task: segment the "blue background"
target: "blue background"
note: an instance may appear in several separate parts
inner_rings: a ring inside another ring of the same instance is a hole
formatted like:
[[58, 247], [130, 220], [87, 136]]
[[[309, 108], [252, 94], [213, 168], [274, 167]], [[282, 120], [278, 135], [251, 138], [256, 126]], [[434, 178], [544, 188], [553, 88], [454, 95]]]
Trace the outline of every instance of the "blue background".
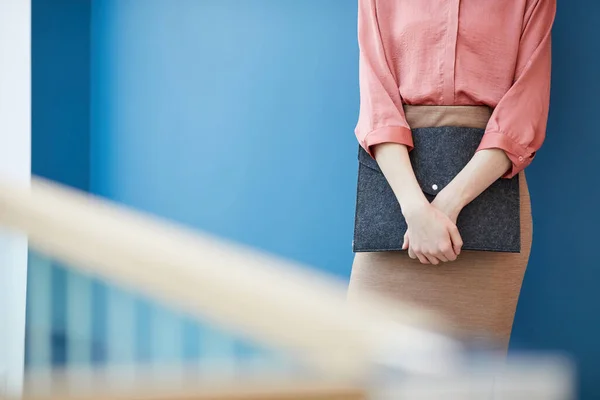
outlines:
[[[352, 258], [351, 247], [357, 147], [353, 134], [358, 108], [356, 25], [356, 2], [344, 0], [144, 0], [33, 0], [33, 172], [252, 246], [297, 260], [347, 279]], [[552, 102], [547, 141], [528, 171], [535, 225], [534, 244], [515, 323], [512, 349], [556, 349], [573, 355], [580, 369], [582, 399], [600, 398], [600, 330], [597, 247], [600, 218], [595, 199], [600, 195], [596, 155], [600, 142], [596, 121], [599, 91], [600, 49], [595, 39], [600, 21], [600, 3], [590, 0], [574, 0], [559, 9], [554, 32]], [[64, 324], [64, 300], [60, 294], [66, 272], [58, 267], [53, 273], [53, 322], [59, 332]], [[95, 331], [102, 342], [102, 289], [101, 285], [95, 288]], [[56, 363], [64, 358], [58, 344], [53, 354]], [[140, 343], [147, 341], [140, 332]]]

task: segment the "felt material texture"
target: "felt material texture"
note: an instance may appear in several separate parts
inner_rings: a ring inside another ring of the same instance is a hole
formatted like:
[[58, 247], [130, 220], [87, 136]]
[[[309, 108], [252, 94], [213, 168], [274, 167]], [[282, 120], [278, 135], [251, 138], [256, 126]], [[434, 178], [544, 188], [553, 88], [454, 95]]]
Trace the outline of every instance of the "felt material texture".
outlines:
[[[353, 251], [361, 252], [401, 251], [403, 239], [407, 226], [397, 199], [375, 160], [364, 149], [359, 148], [359, 164]], [[464, 250], [472, 250], [520, 253], [520, 213], [519, 180], [518, 175], [509, 179], [499, 179], [462, 210], [457, 221], [457, 226], [462, 237]], [[429, 201], [433, 201], [435, 197], [465, 166], [476, 152], [485, 131], [477, 128], [455, 127], [428, 127], [413, 129], [414, 148], [410, 154], [411, 163], [420, 186]]]

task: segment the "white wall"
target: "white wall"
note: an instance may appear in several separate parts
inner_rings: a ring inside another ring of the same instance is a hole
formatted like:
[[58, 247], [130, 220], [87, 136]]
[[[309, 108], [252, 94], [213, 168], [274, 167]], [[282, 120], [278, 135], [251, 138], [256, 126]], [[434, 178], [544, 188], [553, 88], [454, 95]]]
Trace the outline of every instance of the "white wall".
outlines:
[[[30, 179], [31, 149], [31, 54], [30, 50], [31, 14], [30, 0], [0, 0], [0, 179], [11, 179], [27, 185]], [[18, 395], [21, 391], [24, 361], [25, 311], [27, 268], [27, 239], [19, 234], [0, 231], [0, 391], [5, 391], [10, 395]]]

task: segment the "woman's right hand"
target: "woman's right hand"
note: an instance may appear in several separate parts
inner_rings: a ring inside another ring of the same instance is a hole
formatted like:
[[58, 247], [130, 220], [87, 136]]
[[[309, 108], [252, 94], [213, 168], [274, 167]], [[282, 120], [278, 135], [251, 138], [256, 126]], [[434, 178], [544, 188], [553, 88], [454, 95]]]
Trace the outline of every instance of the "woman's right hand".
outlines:
[[422, 264], [432, 264], [436, 265], [441, 262], [454, 261], [459, 254], [462, 246], [462, 240], [456, 226], [446, 214], [427, 202], [415, 207], [404, 213], [408, 228], [404, 238], [403, 248], [408, 251], [410, 257], [414, 259], [418, 258]]

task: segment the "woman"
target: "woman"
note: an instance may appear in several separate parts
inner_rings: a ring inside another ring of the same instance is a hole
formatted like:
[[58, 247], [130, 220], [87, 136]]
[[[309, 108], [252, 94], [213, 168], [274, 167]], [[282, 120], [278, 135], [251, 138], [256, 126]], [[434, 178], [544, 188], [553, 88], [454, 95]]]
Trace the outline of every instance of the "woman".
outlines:
[[[549, 105], [551, 53], [551, 30], [556, 10], [556, 0], [359, 0], [360, 93], [361, 105], [356, 134], [362, 149], [375, 160], [397, 201], [407, 228], [402, 245], [405, 251], [357, 252], [353, 266], [349, 294], [351, 300], [358, 301], [363, 294], [376, 292], [438, 312], [460, 333], [466, 333], [472, 338], [494, 339], [502, 350], [507, 348], [518, 298], [531, 247], [532, 224], [528, 190], [523, 171], [531, 162], [544, 141]], [[463, 242], [457, 220], [465, 208], [494, 183], [516, 177], [518, 193], [517, 201], [520, 214], [520, 252], [470, 251], [462, 250]], [[456, 135], [473, 128], [481, 128], [481, 138], [476, 151], [460, 171], [429, 202], [416, 178], [410, 155], [414, 147], [413, 132], [419, 128], [440, 129], [447, 126], [459, 127]], [[359, 189], [369, 187], [359, 179]]]

